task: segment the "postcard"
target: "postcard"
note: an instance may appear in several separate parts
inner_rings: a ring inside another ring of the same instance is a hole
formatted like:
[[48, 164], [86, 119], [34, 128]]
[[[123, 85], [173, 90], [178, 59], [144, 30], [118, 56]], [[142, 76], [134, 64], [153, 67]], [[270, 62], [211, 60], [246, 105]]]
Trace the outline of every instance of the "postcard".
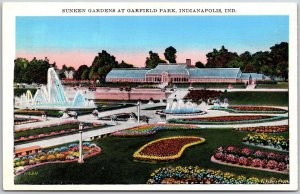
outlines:
[[3, 175], [4, 190], [93, 190], [106, 191], [110, 190], [175, 191], [214, 191], [218, 190], [239, 191], [255, 190], [290, 191], [298, 189], [298, 168], [297, 53], [297, 3], [181, 3], [139, 2], [57, 3], [28, 3], [3, 3], [3, 10], [3, 128]]

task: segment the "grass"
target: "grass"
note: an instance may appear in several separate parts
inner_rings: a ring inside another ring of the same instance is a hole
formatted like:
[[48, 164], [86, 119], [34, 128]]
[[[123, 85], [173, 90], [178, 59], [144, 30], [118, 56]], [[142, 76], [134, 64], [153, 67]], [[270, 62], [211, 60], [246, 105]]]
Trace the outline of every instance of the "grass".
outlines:
[[64, 124], [56, 126], [47, 127], [37, 128], [29, 130], [22, 131], [16, 132], [15, 131], [14, 138], [17, 139], [23, 136], [23, 137], [27, 137], [27, 136], [43, 134], [48, 133], [55, 132], [63, 130], [79, 128], [79, 123], [71, 123], [67, 124]]
[[166, 106], [153, 106], [155, 107], [145, 108], [142, 110], [161, 110], [166, 108]]
[[[94, 141], [103, 150], [101, 154], [85, 160], [83, 164], [74, 163], [54, 164], [45, 165], [33, 168], [29, 172], [36, 172], [36, 176], [30, 176], [30, 173], [20, 175], [15, 178], [15, 184], [144, 184], [148, 180], [151, 173], [156, 169], [160, 167], [181, 165], [186, 166], [199, 166], [205, 168], [209, 168], [217, 170], [227, 171], [238, 175], [242, 174], [246, 176], [250, 176], [264, 178], [268, 178], [272, 177], [288, 179], [288, 175], [256, 170], [226, 166], [210, 162], [210, 158], [217, 147], [232, 145], [246, 147], [242, 143], [242, 138], [248, 134], [231, 130], [230, 128], [224, 129], [205, 129], [178, 131], [160, 131], [152, 136], [142, 137], [109, 137]], [[203, 137], [206, 141], [202, 144], [192, 146], [185, 150], [181, 158], [175, 161], [166, 163], [152, 163], [134, 162], [133, 155], [140, 147], [149, 142], [161, 138], [169, 137], [178, 135], [195, 136]], [[288, 137], [288, 132], [277, 134]], [[267, 149], [258, 148], [262, 151]]]
[[276, 84], [258, 84], [257, 83], [256, 88], [262, 88], [277, 89], [288, 89], [288, 82], [279, 82]]
[[229, 100], [229, 104], [232, 105], [264, 105], [283, 106], [288, 106], [288, 101], [289, 97], [288, 96], [288, 92], [226, 92], [221, 95], [221, 99], [228, 98]]

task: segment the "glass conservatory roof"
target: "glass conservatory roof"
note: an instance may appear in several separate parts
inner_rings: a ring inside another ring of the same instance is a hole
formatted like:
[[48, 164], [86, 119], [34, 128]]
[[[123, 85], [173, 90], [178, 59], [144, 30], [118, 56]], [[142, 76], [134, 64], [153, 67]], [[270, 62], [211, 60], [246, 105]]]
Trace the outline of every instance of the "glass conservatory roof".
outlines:
[[151, 69], [142, 68], [128, 68], [124, 69], [113, 69], [107, 74], [106, 78], [141, 78], [141, 79], [145, 78], [145, 74]]
[[202, 77], [214, 77], [231, 78], [238, 78], [238, 74], [240, 73], [240, 69], [238, 68], [191, 68], [190, 70], [189, 68], [190, 76], [191, 78]]

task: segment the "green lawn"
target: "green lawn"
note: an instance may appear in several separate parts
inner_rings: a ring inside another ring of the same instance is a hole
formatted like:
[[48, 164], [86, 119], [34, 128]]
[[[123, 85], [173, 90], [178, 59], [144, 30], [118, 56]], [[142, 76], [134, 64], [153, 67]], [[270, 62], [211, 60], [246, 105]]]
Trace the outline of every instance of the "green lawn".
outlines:
[[228, 98], [229, 100], [229, 104], [232, 105], [265, 105], [284, 106], [288, 106], [288, 92], [228, 92], [221, 95], [221, 99]]
[[277, 89], [288, 89], [288, 82], [279, 82], [276, 84], [258, 84], [257, 83], [256, 88], [269, 88], [274, 89], [272, 88]]
[[[85, 160], [83, 164], [74, 163], [56, 164], [49, 164], [33, 168], [28, 172], [36, 172], [19, 175], [15, 179], [15, 184], [144, 184], [148, 179], [150, 174], [158, 167], [184, 165], [182, 166], [197, 165], [206, 168], [217, 169], [247, 176], [262, 177], [267, 178], [272, 177], [288, 179], [288, 175], [279, 174], [270, 172], [226, 166], [210, 162], [210, 158], [216, 148], [220, 146], [225, 146], [232, 145], [245, 147], [240, 141], [248, 134], [241, 132], [236, 132], [231, 129], [197, 129], [199, 130], [181, 131], [160, 131], [152, 136], [142, 137], [112, 137], [112, 136], [95, 141], [103, 150], [101, 154]], [[177, 135], [191, 135], [203, 137], [207, 140], [204, 143], [187, 148], [180, 159], [167, 163], [145, 163], [133, 161], [133, 153], [146, 143], [159, 138], [174, 136]], [[280, 133], [288, 138], [288, 132]]]

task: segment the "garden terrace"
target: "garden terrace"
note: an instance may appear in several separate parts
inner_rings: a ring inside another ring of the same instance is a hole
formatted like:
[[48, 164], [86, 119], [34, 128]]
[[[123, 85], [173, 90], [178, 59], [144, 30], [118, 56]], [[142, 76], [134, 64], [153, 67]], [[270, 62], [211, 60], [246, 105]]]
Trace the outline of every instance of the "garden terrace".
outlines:
[[214, 162], [225, 165], [229, 165], [237, 167], [257, 169], [257, 170], [270, 171], [278, 173], [283, 173], [288, 174], [289, 155], [285, 154], [277, 154], [273, 152], [267, 152], [259, 150], [252, 150], [246, 147], [241, 148], [233, 146], [228, 146], [227, 148], [221, 147], [217, 148], [214, 154], [211, 159], [213, 163]]
[[250, 127], [245, 127], [233, 129], [236, 131], [245, 132], [266, 133], [278, 133], [287, 132], [289, 130], [289, 126], [287, 125], [281, 125], [277, 126], [266, 126]]
[[179, 166], [173, 167], [169, 166], [171, 167], [166, 167], [157, 169], [152, 173], [150, 179], [146, 182], [149, 184], [287, 184], [290, 182], [285, 179], [267, 178], [263, 179], [254, 177], [248, 177], [241, 175], [237, 175], [227, 172], [216, 170], [208, 169], [204, 169], [198, 166]]
[[174, 137], [170, 137], [156, 140], [148, 143], [135, 152], [133, 156], [136, 159], [142, 160], [157, 161], [165, 161], [172, 160], [180, 158], [183, 153], [183, 152], [187, 147], [198, 144], [203, 143], [205, 140], [202, 138], [194, 136], [178, 136]]
[[287, 119], [287, 117], [279, 116], [256, 115], [240, 115], [238, 116], [224, 116], [210, 117], [206, 117], [186, 118], [176, 118], [170, 119], [169, 118], [168, 123], [173, 123], [192, 124], [198, 124], [217, 125], [234, 124], [253, 123], [268, 122], [278, 120]]
[[[144, 145], [152, 141], [162, 138], [174, 136], [200, 136], [205, 139], [205, 143], [199, 145], [192, 146], [185, 150], [183, 155], [177, 160], [172, 161], [172, 166], [190, 166], [194, 167], [201, 164], [201, 168], [231, 173], [231, 174], [242, 175], [246, 177], [255, 177], [260, 180], [263, 179], [273, 180], [272, 177], [276, 179], [289, 180], [289, 176], [285, 174], [241, 168], [231, 166], [219, 165], [211, 162], [210, 159], [216, 148], [223, 146], [232, 145], [238, 147], [246, 147], [241, 141], [247, 134], [233, 131], [233, 128], [203, 128], [200, 130], [160, 130], [159, 132], [145, 138], [137, 137], [133, 136], [129, 137], [125, 137], [107, 136], [109, 137], [93, 140], [92, 142], [102, 149], [101, 155], [96, 155], [85, 160], [84, 164], [79, 164], [75, 162], [44, 165], [36, 167], [28, 172], [15, 177], [15, 184], [27, 184], [31, 185], [42, 184], [130, 184], [145, 184], [155, 170], [159, 168], [163, 168], [169, 165], [164, 162], [158, 162], [155, 164], [147, 162], [133, 162], [133, 156], [134, 152]], [[281, 135], [287, 138], [289, 133], [284, 131]], [[270, 152], [270, 150], [263, 148], [259, 148], [260, 150]], [[30, 176], [30, 173], [36, 173], [36, 176]], [[283, 153], [274, 150], [273, 153]]]
[[198, 101], [202, 99], [204, 101], [206, 101], [211, 98], [218, 98], [220, 97], [222, 93], [221, 91], [207, 90], [193, 90], [189, 92], [184, 98], [185, 99], [192, 99], [194, 101]]

